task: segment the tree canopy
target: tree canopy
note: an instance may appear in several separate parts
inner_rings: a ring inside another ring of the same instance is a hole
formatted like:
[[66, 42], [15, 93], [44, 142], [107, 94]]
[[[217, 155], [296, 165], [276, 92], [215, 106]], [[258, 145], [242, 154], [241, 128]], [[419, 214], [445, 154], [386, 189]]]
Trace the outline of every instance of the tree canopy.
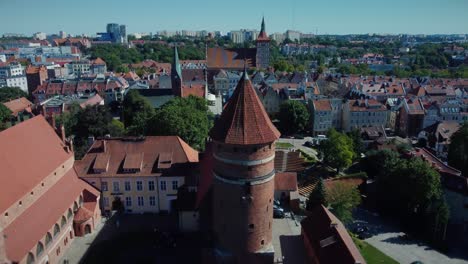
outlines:
[[338, 173], [341, 168], [346, 168], [352, 165], [353, 160], [356, 155], [354, 152], [354, 147], [352, 139], [347, 136], [346, 134], [340, 133], [333, 129], [330, 129], [327, 134], [327, 139], [321, 142], [319, 147], [319, 151], [321, 152], [324, 162], [337, 169]]
[[320, 178], [315, 187], [313, 191], [309, 194], [308, 199], [306, 205], [306, 209], [310, 211], [311, 210], [315, 207], [322, 204], [326, 206], [326, 191], [324, 183], [322, 178]]
[[395, 152], [387, 150], [369, 152], [366, 158], [366, 164], [374, 164], [374, 167], [369, 168], [368, 174], [374, 174], [377, 189], [375, 193], [378, 206], [381, 213], [388, 214], [399, 218], [415, 232], [433, 241], [438, 240], [443, 236], [443, 230], [448, 221], [449, 212], [448, 207], [444, 198], [439, 174], [426, 162], [419, 158], [403, 159]]
[[22, 90], [18, 87], [4, 87], [0, 88], [0, 103], [6, 102], [11, 100], [23, 97], [28, 97], [28, 94]]
[[8, 126], [7, 122], [9, 119], [11, 115], [11, 111], [4, 105], [1, 102], [0, 105], [0, 131], [1, 131], [7, 128]]
[[309, 118], [309, 113], [306, 107], [303, 103], [293, 100], [288, 100], [280, 105], [280, 111], [278, 117], [280, 122], [279, 127], [282, 133], [288, 135], [297, 133], [305, 131], [306, 127], [308, 126]]
[[464, 175], [468, 175], [468, 123], [464, 123], [462, 127], [456, 132], [452, 135], [448, 153], [448, 161], [450, 165], [462, 171]]
[[327, 189], [326, 202], [333, 212], [341, 221], [346, 223], [352, 221], [353, 218], [352, 213], [353, 209], [361, 203], [361, 198], [360, 193], [356, 186], [352, 184], [347, 183], [338, 181], [332, 185]]
[[193, 96], [189, 96], [188, 98], [183, 98], [177, 97], [172, 99], [161, 107], [151, 119], [150, 122], [149, 135], [162, 135], [166, 136], [173, 135], [177, 135], [194, 148], [200, 150], [204, 150], [205, 142], [212, 124], [209, 114], [207, 103], [205, 99]]
[[137, 136], [138, 135], [146, 135], [147, 133], [149, 120], [154, 116], [155, 110], [147, 99], [142, 96], [135, 90], [132, 90], [127, 93], [123, 102], [123, 122], [127, 130], [128, 134]]

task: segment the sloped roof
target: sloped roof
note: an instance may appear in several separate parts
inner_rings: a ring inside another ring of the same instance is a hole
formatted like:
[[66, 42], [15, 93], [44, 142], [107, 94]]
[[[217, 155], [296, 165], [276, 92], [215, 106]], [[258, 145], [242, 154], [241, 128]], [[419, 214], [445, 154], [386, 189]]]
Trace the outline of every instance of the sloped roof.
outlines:
[[68, 159], [72, 157], [73, 153], [67, 153], [64, 148], [64, 144], [53, 129], [42, 115], [30, 119], [1, 132], [0, 133], [0, 166], [2, 170], [0, 174], [0, 211], [4, 211], [23, 196], [31, 191], [31, 189], [41, 183], [46, 176], [50, 174]]
[[243, 69], [245, 63], [249, 67], [254, 67], [256, 64], [256, 49], [252, 48], [226, 49], [217, 47], [215, 48], [208, 48], [207, 53], [207, 67], [211, 69], [215, 68], [220, 69]]
[[221, 115], [210, 132], [210, 135], [214, 140], [230, 144], [248, 145], [255, 144], [263, 144], [273, 142], [279, 138], [280, 133], [272, 123], [255, 91], [251, 82], [248, 77], [245, 71], [239, 82], [233, 94], [226, 105]]
[[360, 253], [346, 229], [339, 219], [334, 216], [329, 210], [322, 205], [316, 207], [311, 211], [311, 215], [303, 220], [301, 224], [304, 234], [309, 239], [320, 264], [351, 263], [358, 263], [365, 264], [366, 262]]
[[[146, 176], [161, 176], [162, 174], [156, 170], [159, 160], [167, 154], [171, 154], [171, 169], [187, 163], [198, 163], [198, 152], [192, 148], [177, 136], [150, 136], [145, 138], [116, 138], [96, 140], [86, 155], [81, 160], [75, 161], [75, 169], [80, 177], [84, 177], [96, 175], [103, 177], [112, 176], [110, 177], [121, 176], [125, 177]], [[105, 172], [95, 173], [93, 166], [99, 156], [105, 154], [110, 155], [108, 166], [105, 158], [106, 164], [99, 164], [100, 167], [107, 167]], [[131, 161], [128, 168], [135, 168], [135, 164], [140, 171], [130, 173], [123, 171], [123, 163], [127, 160], [125, 159], [131, 156]], [[107, 141], [104, 153], [103, 141]]]
[[[13, 261], [19, 261], [28, 253], [31, 248], [34, 248], [37, 242], [44, 237], [48, 230], [52, 229], [55, 223], [59, 222], [62, 215], [66, 213], [67, 209], [72, 207], [74, 202], [85, 189], [87, 189], [94, 193], [97, 197], [98, 193], [95, 189], [82, 180], [78, 178], [74, 170], [70, 169], [67, 173], [23, 213], [19, 216], [9, 225], [5, 228], [4, 233], [8, 238], [5, 247], [8, 258]], [[46, 161], [49, 157], [44, 157], [38, 160], [42, 162]]]
[[31, 112], [31, 108], [32, 104], [29, 100], [24, 97], [22, 97], [20, 98], [11, 100], [7, 102], [3, 103], [12, 113], [12, 114], [16, 116], [18, 113], [24, 111]]

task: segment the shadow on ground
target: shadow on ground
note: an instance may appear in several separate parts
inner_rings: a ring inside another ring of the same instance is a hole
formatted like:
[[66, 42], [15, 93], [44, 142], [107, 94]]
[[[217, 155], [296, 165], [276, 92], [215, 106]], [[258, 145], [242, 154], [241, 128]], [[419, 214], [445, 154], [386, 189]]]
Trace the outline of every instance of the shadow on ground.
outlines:
[[84, 264], [103, 263], [142, 263], [201, 263], [201, 237], [198, 233], [184, 234], [180, 234], [176, 232], [177, 228], [176, 226], [177, 222], [176, 216], [162, 216], [150, 214], [146, 215], [118, 215], [116, 214], [107, 220], [103, 228], [85, 254], [80, 263]]
[[305, 252], [303, 243], [302, 239], [300, 235], [292, 236], [285, 235], [281, 235], [279, 239], [280, 239], [281, 249], [283, 257], [283, 264], [301, 264], [306, 263], [305, 261], [305, 257], [304, 252]]

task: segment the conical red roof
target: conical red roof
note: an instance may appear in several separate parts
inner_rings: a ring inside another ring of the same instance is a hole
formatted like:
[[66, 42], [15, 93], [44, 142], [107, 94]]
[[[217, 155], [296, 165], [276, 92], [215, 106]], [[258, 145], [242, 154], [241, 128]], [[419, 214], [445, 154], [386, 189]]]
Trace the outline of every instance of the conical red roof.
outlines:
[[279, 138], [280, 133], [272, 123], [254, 89], [251, 82], [248, 77], [245, 71], [234, 92], [221, 115], [210, 132], [210, 136], [214, 140], [229, 144], [248, 145], [272, 143]]

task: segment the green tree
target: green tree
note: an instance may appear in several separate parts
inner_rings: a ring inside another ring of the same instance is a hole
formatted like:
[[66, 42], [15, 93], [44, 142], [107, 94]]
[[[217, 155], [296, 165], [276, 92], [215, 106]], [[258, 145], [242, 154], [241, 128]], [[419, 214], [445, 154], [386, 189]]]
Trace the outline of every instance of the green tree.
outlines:
[[177, 97], [172, 99], [161, 107], [156, 113], [150, 121], [149, 134], [152, 135], [159, 135], [163, 136], [176, 135], [182, 138], [186, 142], [194, 148], [200, 150], [204, 150], [205, 142], [212, 124], [206, 100], [202, 98], [191, 96], [187, 98], [183, 98]]
[[28, 97], [28, 94], [22, 90], [18, 87], [2, 87], [0, 90], [0, 103], [9, 101], [10, 100], [19, 98], [24, 97]]
[[356, 158], [359, 158], [361, 153], [363, 153], [365, 150], [365, 146], [361, 137], [360, 131], [357, 129], [355, 129], [348, 133], [347, 134], [350, 139], [351, 137], [351, 139], [353, 143], [353, 150], [356, 155], [355, 159]]
[[[4, 129], [8, 128], [8, 126], [7, 122], [11, 116], [12, 112], [4, 105], [1, 102], [0, 105], [0, 131], [4, 130]], [[3, 89], [2, 87], [0, 90]]]
[[347, 223], [353, 220], [352, 213], [353, 209], [357, 207], [361, 202], [361, 197], [358, 189], [354, 185], [342, 182], [336, 182], [327, 189], [326, 202], [331, 208], [333, 212], [342, 222]]
[[123, 102], [123, 118], [124, 124], [128, 131], [129, 135], [143, 135], [147, 134], [149, 120], [153, 117], [155, 113], [154, 109], [148, 100], [142, 96], [135, 90], [132, 90], [127, 93]]
[[315, 207], [322, 204], [326, 206], [326, 191], [324, 183], [322, 178], [320, 178], [316, 185], [314, 189], [309, 195], [306, 205], [306, 209], [310, 211], [311, 210]]
[[462, 171], [464, 175], [468, 175], [468, 123], [464, 123], [460, 129], [452, 135], [448, 153], [448, 161], [450, 165]]
[[305, 131], [309, 121], [309, 113], [306, 107], [303, 103], [293, 100], [288, 100], [280, 105], [280, 111], [278, 117], [280, 122], [279, 127], [283, 134], [293, 134]]
[[340, 169], [349, 167], [352, 163], [353, 159], [355, 156], [353, 149], [354, 148], [352, 140], [346, 134], [340, 133], [333, 129], [330, 129], [327, 134], [327, 139], [321, 142], [319, 148], [323, 158], [324, 162], [335, 168], [339, 174]]

